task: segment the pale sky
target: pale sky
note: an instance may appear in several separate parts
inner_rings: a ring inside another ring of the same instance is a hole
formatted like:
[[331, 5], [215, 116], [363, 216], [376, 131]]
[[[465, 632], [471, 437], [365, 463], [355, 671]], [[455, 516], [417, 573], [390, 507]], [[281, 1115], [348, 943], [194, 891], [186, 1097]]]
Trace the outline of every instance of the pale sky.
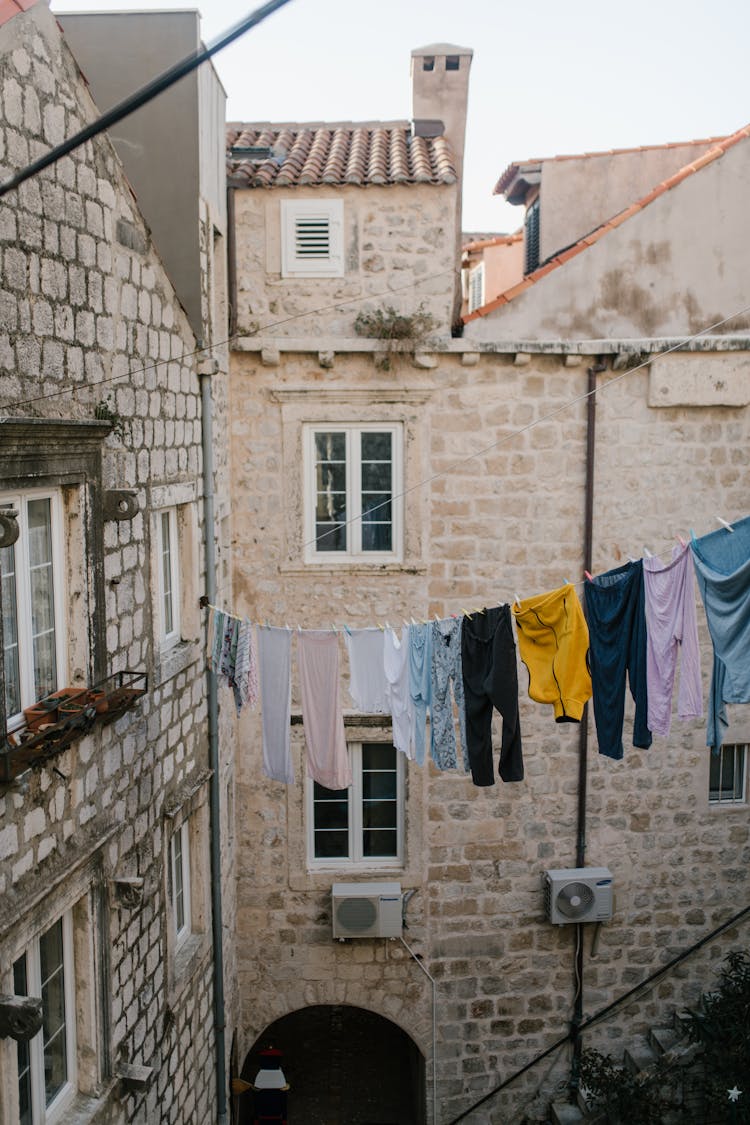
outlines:
[[[519, 227], [523, 214], [491, 193], [502, 170], [514, 160], [727, 135], [750, 122], [750, 66], [746, 60], [750, 35], [750, 2], [744, 0], [536, 0], [294, 0], [213, 59], [228, 96], [227, 120], [257, 121], [368, 120], [408, 119], [411, 115], [410, 53], [413, 48], [441, 41], [475, 49], [470, 82], [465, 169], [464, 231], [509, 231]], [[77, 0], [51, 0], [52, 12], [197, 8], [202, 14], [202, 38], [209, 43], [257, 7], [253, 0], [198, 0], [197, 4], [163, 0], [100, 3]]]

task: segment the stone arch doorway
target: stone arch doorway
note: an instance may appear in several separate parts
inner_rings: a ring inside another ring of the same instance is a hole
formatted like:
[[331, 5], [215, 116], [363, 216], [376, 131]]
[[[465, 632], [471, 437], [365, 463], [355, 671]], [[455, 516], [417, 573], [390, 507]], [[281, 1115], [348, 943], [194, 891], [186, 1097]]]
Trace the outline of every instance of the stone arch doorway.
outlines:
[[[425, 1125], [425, 1059], [414, 1042], [403, 1030], [386, 1018], [364, 1009], [343, 1005], [316, 1005], [290, 1013], [268, 1026], [247, 1054], [242, 1070], [242, 1078], [250, 1082], [258, 1072], [260, 1051], [270, 1045], [283, 1051], [283, 1070], [290, 1087], [288, 1102], [288, 1125]], [[252, 1125], [252, 1094], [241, 1098], [240, 1125]]]

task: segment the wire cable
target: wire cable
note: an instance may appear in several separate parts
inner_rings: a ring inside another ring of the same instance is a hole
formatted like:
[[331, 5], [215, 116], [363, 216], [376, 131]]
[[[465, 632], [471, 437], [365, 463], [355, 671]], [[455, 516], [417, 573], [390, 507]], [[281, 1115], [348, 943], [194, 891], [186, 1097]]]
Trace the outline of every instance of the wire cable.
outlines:
[[203, 46], [170, 67], [137, 91], [127, 97], [72, 136], [0, 184], [0, 198], [94, 137], [120, 121], [155, 98], [206, 61], [289, 2], [291, 0], [270, 0], [237, 23], [207, 46]]

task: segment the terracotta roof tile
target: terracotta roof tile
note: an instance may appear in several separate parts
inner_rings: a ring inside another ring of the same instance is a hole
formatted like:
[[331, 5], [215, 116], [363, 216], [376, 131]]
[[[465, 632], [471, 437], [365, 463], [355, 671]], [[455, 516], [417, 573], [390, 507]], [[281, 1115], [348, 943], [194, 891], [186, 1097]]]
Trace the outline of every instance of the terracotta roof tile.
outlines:
[[385, 123], [298, 124], [280, 125], [233, 123], [227, 124], [227, 173], [238, 186], [255, 187], [333, 185], [456, 184], [457, 178], [454, 159], [446, 137], [429, 138], [413, 137], [409, 125], [404, 122]]
[[[561, 253], [526, 276], [522, 282], [510, 288], [488, 303], [462, 318], [465, 323], [485, 315], [507, 303], [548, 274], [587, 249], [610, 231], [618, 227], [665, 193], [722, 156], [735, 145], [750, 137], [750, 124], [728, 136], [718, 138], [709, 151], [703, 154], [655, 187], [647, 194], [605, 222]], [[687, 143], [706, 144], [711, 142], [704, 141]], [[677, 145], [649, 147], [680, 147]], [[612, 150], [616, 152], [642, 150]]]
[[1, 26], [20, 13], [28, 10], [36, 4], [38, 0], [0, 0], [0, 26]]
[[562, 154], [545, 158], [532, 158], [522, 161], [516, 161], [508, 165], [499, 178], [494, 189], [494, 194], [504, 194], [521, 168], [530, 165], [536, 165], [551, 162], [559, 162], [654, 151], [686, 147], [692, 145], [703, 147], [714, 146], [727, 139], [726, 135], [707, 138], [653, 145], [617, 148], [608, 150], [587, 152], [576, 154]]

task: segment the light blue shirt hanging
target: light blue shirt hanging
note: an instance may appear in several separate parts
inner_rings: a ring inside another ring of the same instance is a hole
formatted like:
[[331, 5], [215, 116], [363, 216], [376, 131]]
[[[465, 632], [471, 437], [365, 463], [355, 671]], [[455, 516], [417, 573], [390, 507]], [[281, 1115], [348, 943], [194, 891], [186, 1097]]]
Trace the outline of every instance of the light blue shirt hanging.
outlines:
[[691, 541], [697, 581], [703, 601], [714, 652], [714, 658], [708, 709], [707, 744], [718, 754], [729, 723], [725, 703], [750, 703], [750, 516], [732, 525], [732, 531], [723, 528]]

